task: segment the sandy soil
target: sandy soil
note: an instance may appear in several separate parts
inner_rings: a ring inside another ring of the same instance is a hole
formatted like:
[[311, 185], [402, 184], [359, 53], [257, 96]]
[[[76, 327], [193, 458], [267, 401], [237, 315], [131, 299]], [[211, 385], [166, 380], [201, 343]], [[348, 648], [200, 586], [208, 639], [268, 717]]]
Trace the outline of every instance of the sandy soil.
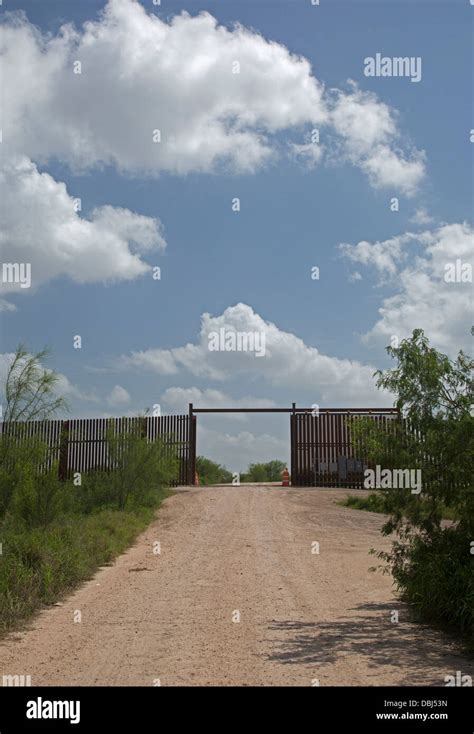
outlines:
[[[154, 522], [113, 566], [101, 569], [95, 577], [63, 602], [40, 613], [27, 630], [14, 633], [0, 643], [0, 674], [32, 675], [32, 685], [316, 685], [444, 685], [444, 676], [459, 670], [474, 677], [474, 666], [447, 636], [408, 621], [406, 610], [394, 597], [390, 577], [368, 572], [375, 559], [367, 554], [370, 547], [384, 548], [388, 543], [380, 535], [381, 516], [335, 505], [345, 491], [247, 487], [180, 490], [165, 502]], [[393, 609], [399, 611], [399, 623], [391, 622]], [[160, 542], [160, 555], [153, 552], [155, 542]], [[79, 610], [82, 622], [73, 621]]]

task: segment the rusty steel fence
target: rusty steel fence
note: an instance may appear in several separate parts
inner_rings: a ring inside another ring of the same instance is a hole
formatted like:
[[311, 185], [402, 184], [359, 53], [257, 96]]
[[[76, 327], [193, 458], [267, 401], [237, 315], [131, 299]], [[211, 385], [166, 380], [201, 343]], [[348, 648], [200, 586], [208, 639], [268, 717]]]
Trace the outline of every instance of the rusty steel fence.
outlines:
[[360, 417], [369, 417], [377, 423], [388, 425], [400, 416], [397, 409], [322, 409], [318, 411], [293, 412], [291, 416], [291, 470], [292, 486], [307, 486], [363, 488], [364, 471], [371, 466], [368, 461], [358, 450], [352, 434], [353, 421]]
[[130, 417], [34, 421], [16, 424], [0, 424], [0, 435], [8, 433], [14, 441], [35, 438], [49, 446], [48, 458], [42, 465], [43, 471], [57, 464], [59, 479], [66, 480], [76, 472], [109, 471], [115, 469], [108, 448], [109, 430], [116, 436], [136, 429], [149, 441], [161, 439], [171, 454], [178, 457], [179, 471], [174, 485], [191, 485], [195, 484], [197, 413], [286, 413], [290, 415], [290, 469], [292, 486], [306, 486], [363, 488], [364, 470], [371, 467], [366, 459], [358, 450], [352, 435], [352, 424], [357, 417], [366, 416], [380, 424], [396, 423], [400, 413], [394, 408], [327, 409], [297, 408], [294, 403], [291, 408], [196, 408], [190, 403], [188, 414], [153, 417]]
[[179, 471], [174, 485], [185, 485], [194, 483], [195, 451], [195, 418], [185, 415], [166, 415], [157, 417], [135, 417], [32, 421], [15, 424], [5, 424], [0, 421], [0, 435], [8, 435], [13, 442], [35, 439], [47, 445], [49, 449], [47, 458], [42, 467], [49, 470], [57, 462], [59, 479], [66, 480], [76, 472], [107, 471], [114, 469], [113, 461], [108, 448], [108, 440], [109, 432], [115, 435], [125, 434], [136, 429], [148, 440], [153, 441], [160, 438], [170, 454], [178, 457]]
[[378, 423], [390, 424], [389, 422], [399, 418], [399, 411], [395, 408], [340, 408], [328, 409], [298, 408], [294, 402], [290, 408], [195, 408], [191, 402], [189, 406], [189, 415], [195, 417], [195, 413], [207, 414], [238, 413], [268, 413], [275, 414], [285, 413], [290, 414], [290, 473], [292, 486], [310, 486], [356, 488], [363, 488], [364, 472], [369, 466], [367, 459], [357, 451], [350, 426], [357, 417], [369, 417]]

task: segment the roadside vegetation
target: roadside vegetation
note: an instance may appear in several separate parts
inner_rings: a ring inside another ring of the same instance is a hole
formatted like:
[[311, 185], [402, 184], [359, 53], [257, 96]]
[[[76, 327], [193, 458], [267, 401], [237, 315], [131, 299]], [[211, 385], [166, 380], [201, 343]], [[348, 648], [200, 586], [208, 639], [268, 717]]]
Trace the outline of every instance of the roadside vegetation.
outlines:
[[0, 440], [0, 633], [18, 626], [44, 604], [52, 604], [126, 549], [152, 519], [156, 508], [169, 493], [168, 489], [177, 473], [177, 461], [162, 442], [147, 443], [137, 426], [119, 435], [109, 432], [108, 449], [117, 467], [112, 472], [99, 471], [75, 476], [66, 481], [58, 481], [58, 463], [52, 459], [49, 446], [26, 432], [26, 421], [50, 419], [67, 407], [64, 400], [57, 396], [58, 375], [42, 366], [47, 355], [46, 350], [31, 356], [24, 347], [19, 347], [7, 373], [3, 387], [4, 418]]
[[[354, 509], [363, 510], [378, 513], [387, 514], [389, 511], [386, 501], [385, 493], [382, 491], [380, 492], [371, 492], [369, 495], [365, 496], [350, 495], [343, 500], [336, 504]], [[449, 507], [443, 506], [441, 509], [442, 518], [448, 520], [456, 520], [456, 514], [454, 509]]]
[[[422, 490], [420, 494], [411, 493], [409, 489], [387, 489], [365, 499], [366, 509], [385, 512], [388, 516], [382, 530], [384, 535], [396, 534], [389, 552], [372, 551], [392, 573], [398, 590], [420, 620], [438, 624], [464, 637], [470, 649], [474, 651], [474, 489], [472, 469], [474, 457], [474, 435], [472, 361], [461, 351], [454, 361], [432, 348], [422, 330], [415, 330], [410, 338], [402, 341], [398, 347], [387, 347], [387, 352], [397, 362], [394, 368], [376, 373], [378, 387], [392, 392], [403, 420], [380, 425], [370, 419], [360, 418], [354, 430], [354, 439], [359, 442], [359, 450], [376, 465], [389, 468], [421, 470]], [[442, 522], [445, 517], [452, 519], [451, 523]], [[364, 504], [362, 497], [358, 505]]]
[[[286, 466], [285, 462], [277, 460], [273, 460], [266, 463], [258, 463], [250, 464], [247, 470], [240, 474], [240, 483], [280, 482], [282, 477], [282, 471]], [[198, 456], [196, 460], [196, 470], [199, 476], [199, 482], [201, 486], [207, 486], [219, 484], [231, 484], [233, 479], [233, 474], [226, 467], [211, 460], [203, 456]]]
[[282, 472], [286, 466], [285, 462], [277, 460], [273, 460], [266, 463], [260, 463], [250, 464], [246, 472], [243, 473], [240, 478], [241, 482], [281, 482], [282, 476]]
[[232, 481], [232, 474], [226, 467], [211, 460], [203, 456], [198, 456], [196, 459], [196, 470], [199, 476], [199, 484], [202, 486], [207, 486], [219, 484], [230, 484]]

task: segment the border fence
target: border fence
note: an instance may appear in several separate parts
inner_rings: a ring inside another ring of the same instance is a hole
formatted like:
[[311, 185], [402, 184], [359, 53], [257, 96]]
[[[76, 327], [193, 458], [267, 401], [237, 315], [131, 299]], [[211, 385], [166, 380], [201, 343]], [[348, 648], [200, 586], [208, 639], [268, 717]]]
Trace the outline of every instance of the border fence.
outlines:
[[[179, 470], [174, 486], [195, 484], [197, 413], [288, 413], [290, 418], [291, 486], [335, 487], [361, 489], [364, 485], [364, 470], [371, 467], [356, 445], [353, 435], [353, 422], [360, 417], [367, 417], [391, 431], [400, 426], [400, 414], [396, 408], [323, 409], [297, 408], [295, 403], [291, 408], [196, 408], [190, 403], [188, 414], [156, 416], [35, 421], [7, 424], [0, 422], [0, 435], [9, 434], [13, 440], [19, 442], [26, 438], [37, 438], [49, 447], [48, 458], [41, 467], [48, 469], [57, 463], [59, 479], [65, 481], [77, 472], [85, 473], [96, 470], [109, 471], [114, 469], [114, 461], [109, 451], [108, 443], [109, 431], [117, 436], [132, 431], [137, 431], [150, 442], [160, 438], [166, 450], [178, 458]], [[418, 434], [406, 421], [402, 420], [408, 438]], [[423, 455], [424, 462], [439, 464], [440, 457], [427, 457]], [[423, 453], [423, 441], [417, 441]]]
[[368, 417], [380, 424], [395, 425], [395, 419], [401, 418], [397, 408], [313, 408], [302, 408], [293, 403], [291, 408], [241, 408], [195, 408], [191, 402], [189, 408], [189, 416], [195, 418], [195, 414], [215, 414], [238, 413], [258, 414], [263, 413], [290, 415], [290, 470], [292, 486], [307, 486], [363, 488], [364, 470], [370, 465], [358, 450], [352, 435], [352, 422], [358, 417]]
[[107, 437], [110, 430], [116, 435], [138, 429], [144, 437], [151, 441], [161, 438], [170, 452], [178, 456], [179, 464], [178, 475], [174, 486], [194, 483], [193, 457], [195, 453], [195, 438], [194, 421], [187, 415], [166, 415], [168, 416], [79, 419], [34, 421], [15, 424], [5, 424], [0, 421], [0, 434], [4, 435], [7, 429], [13, 441], [35, 438], [49, 446], [49, 453], [45, 468], [50, 468], [57, 462], [59, 479], [65, 481], [76, 472], [85, 473], [96, 470], [108, 471], [114, 468], [112, 458], [109, 453]]
[[359, 417], [368, 417], [379, 425], [390, 427], [394, 420], [399, 418], [398, 409], [321, 409], [317, 411], [293, 412], [290, 417], [291, 433], [291, 478], [293, 486], [311, 486], [352, 488], [359, 489], [363, 488], [364, 472], [369, 467], [369, 463], [358, 451], [352, 436], [352, 422]]

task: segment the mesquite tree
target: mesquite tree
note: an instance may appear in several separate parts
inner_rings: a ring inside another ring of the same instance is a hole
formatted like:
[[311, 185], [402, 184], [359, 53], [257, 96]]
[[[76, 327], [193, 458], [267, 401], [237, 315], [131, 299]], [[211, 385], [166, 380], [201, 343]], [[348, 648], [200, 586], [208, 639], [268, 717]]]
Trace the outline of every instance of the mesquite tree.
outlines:
[[[394, 368], [375, 373], [378, 387], [392, 392], [401, 416], [399, 421], [382, 425], [362, 418], [354, 428], [355, 439], [371, 462], [393, 469], [421, 469], [422, 491], [418, 495], [405, 488], [384, 490], [385, 508], [389, 517], [382, 530], [386, 536], [396, 532], [391, 551], [377, 553], [378, 557], [385, 560], [404, 596], [425, 619], [431, 619], [465, 631], [474, 646], [474, 486], [472, 472], [474, 453], [474, 399], [472, 375], [473, 361], [461, 351], [454, 361], [432, 348], [422, 330], [418, 329], [396, 347], [387, 347], [387, 353], [398, 362]], [[447, 523], [442, 520], [443, 510], [446, 506], [450, 508], [455, 521]]]

